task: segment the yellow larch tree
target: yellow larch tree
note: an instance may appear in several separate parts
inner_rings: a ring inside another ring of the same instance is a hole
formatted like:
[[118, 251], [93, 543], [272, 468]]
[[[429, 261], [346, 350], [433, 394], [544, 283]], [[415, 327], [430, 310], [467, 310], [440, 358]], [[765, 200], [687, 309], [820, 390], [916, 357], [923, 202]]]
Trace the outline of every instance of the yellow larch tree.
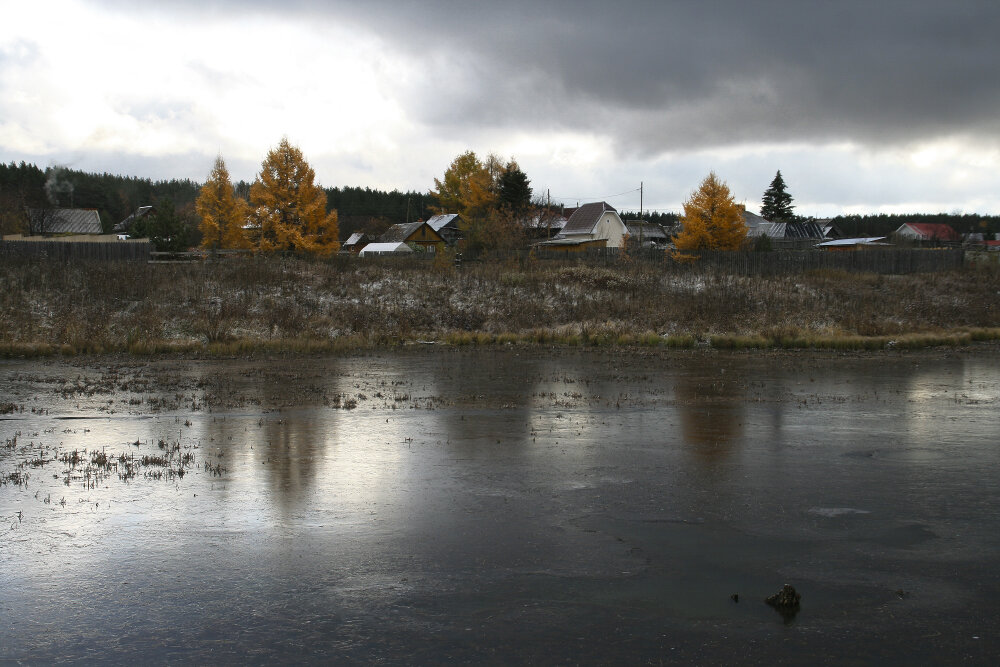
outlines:
[[247, 220], [248, 209], [245, 200], [236, 198], [227, 168], [222, 157], [218, 156], [208, 181], [201, 188], [196, 204], [196, 210], [200, 218], [200, 230], [202, 234], [202, 248], [215, 250], [230, 249], [244, 249], [250, 247], [242, 228]]
[[328, 214], [326, 210], [327, 199], [324, 191], [314, 183], [315, 173], [304, 158], [301, 150], [290, 144], [287, 138], [283, 138], [277, 147], [269, 152], [262, 164], [261, 171], [250, 190], [251, 216], [257, 228], [256, 246], [262, 253], [285, 250], [326, 255], [340, 250], [337, 211], [332, 211]]
[[467, 221], [485, 216], [496, 205], [496, 195], [491, 171], [476, 155], [474, 151], [467, 151], [454, 159], [444, 175], [444, 180], [434, 179], [436, 187], [429, 193], [437, 200], [437, 205], [430, 208], [437, 213], [460, 213]]
[[711, 172], [683, 205], [682, 230], [674, 239], [674, 244], [678, 250], [685, 251], [710, 250], [738, 250], [744, 243], [748, 232], [744, 220], [744, 206], [735, 202], [732, 194], [725, 182], [719, 180], [715, 173]]

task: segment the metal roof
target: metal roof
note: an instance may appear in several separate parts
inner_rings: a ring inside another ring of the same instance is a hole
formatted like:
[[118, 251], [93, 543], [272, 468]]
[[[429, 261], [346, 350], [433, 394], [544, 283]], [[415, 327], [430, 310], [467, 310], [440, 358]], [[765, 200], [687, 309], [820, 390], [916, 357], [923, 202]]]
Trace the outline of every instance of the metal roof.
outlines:
[[821, 225], [816, 222], [771, 222], [758, 215], [748, 211], [743, 211], [744, 222], [747, 227], [749, 237], [756, 237], [765, 236], [775, 239], [793, 238], [820, 239], [825, 238], [824, 231]]
[[561, 234], [565, 235], [584, 234], [592, 234], [595, 227], [605, 212], [611, 211], [617, 214], [617, 211], [604, 201], [585, 204], [574, 210], [566, 224], [562, 229]]
[[377, 239], [382, 243], [397, 243], [406, 241], [411, 236], [425, 223], [420, 221], [409, 223], [401, 223], [393, 225]]
[[582, 245], [594, 242], [594, 239], [584, 238], [558, 238], [544, 241], [534, 244], [537, 246], [543, 246], [547, 247], [558, 246], [569, 246]]
[[449, 226], [457, 228], [459, 218], [459, 214], [441, 214], [433, 216], [426, 221], [428, 225], [437, 232], [440, 232], [442, 228]]
[[941, 223], [905, 223], [894, 233], [899, 234], [905, 231], [905, 228], [909, 228], [914, 235], [927, 240], [954, 241], [960, 240], [960, 236], [950, 225]]
[[155, 213], [154, 206], [148, 205], [139, 207], [132, 213], [113, 227], [113, 232], [128, 232], [135, 221], [152, 213]]
[[629, 234], [634, 239], [638, 240], [640, 237], [645, 240], [651, 240], [655, 239], [666, 240], [667, 236], [661, 225], [644, 221], [631, 220], [625, 223]]
[[361, 255], [372, 254], [403, 253], [413, 252], [411, 248], [404, 243], [400, 242], [377, 242], [366, 245], [360, 252]]
[[44, 221], [42, 233], [49, 234], [102, 234], [101, 220], [96, 209], [30, 209], [29, 214], [35, 220], [40, 220]]
[[354, 232], [344, 244], [344, 246], [351, 246], [367, 240], [367, 235], [361, 232]]
[[744, 210], [743, 215], [743, 219], [747, 229], [747, 236], [754, 237], [766, 236], [770, 238], [784, 238], [784, 228], [782, 223], [773, 223], [754, 213]]
[[825, 238], [824, 232], [821, 226], [814, 222], [791, 222], [785, 223], [785, 229], [784, 238], [797, 238], [820, 239]]
[[873, 244], [878, 241], [884, 240], [887, 237], [862, 237], [858, 238], [849, 238], [833, 240], [820, 243], [815, 246], [819, 248], [826, 247], [832, 247], [856, 245], [864, 245]]

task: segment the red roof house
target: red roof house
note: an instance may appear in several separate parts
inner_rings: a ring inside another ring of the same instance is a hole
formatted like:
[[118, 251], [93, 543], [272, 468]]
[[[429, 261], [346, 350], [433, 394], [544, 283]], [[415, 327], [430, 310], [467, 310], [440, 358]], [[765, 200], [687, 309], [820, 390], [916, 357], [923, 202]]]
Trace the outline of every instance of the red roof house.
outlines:
[[950, 225], [937, 223], [903, 223], [893, 234], [899, 238], [922, 241], [957, 242], [962, 238]]

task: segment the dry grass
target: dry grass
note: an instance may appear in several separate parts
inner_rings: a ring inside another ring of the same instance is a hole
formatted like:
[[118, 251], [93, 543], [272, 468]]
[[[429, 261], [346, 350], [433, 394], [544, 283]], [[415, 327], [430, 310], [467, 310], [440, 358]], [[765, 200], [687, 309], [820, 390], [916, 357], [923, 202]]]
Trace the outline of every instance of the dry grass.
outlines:
[[929, 274], [897, 276], [821, 271], [775, 277], [745, 277], [710, 271], [666, 272], [651, 262], [629, 262], [610, 267], [539, 262], [516, 264], [467, 263], [458, 269], [426, 263], [364, 263], [337, 258], [324, 263], [282, 258], [192, 264], [57, 263], [12, 259], [0, 265], [0, 357], [113, 352], [141, 355], [238, 355], [262, 353], [318, 354], [430, 341], [459, 345], [711, 346], [721, 348], [813, 348], [858, 349], [951, 345], [1000, 340], [1000, 271], [972, 268]]

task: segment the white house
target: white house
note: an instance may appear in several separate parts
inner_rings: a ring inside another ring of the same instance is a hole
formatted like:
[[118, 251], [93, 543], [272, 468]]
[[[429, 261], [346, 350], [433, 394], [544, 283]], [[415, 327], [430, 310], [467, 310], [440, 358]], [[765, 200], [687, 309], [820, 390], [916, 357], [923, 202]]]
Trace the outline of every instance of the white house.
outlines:
[[595, 202], [583, 205], [573, 211], [559, 234], [551, 241], [540, 243], [540, 247], [577, 245], [581, 246], [619, 248], [624, 245], [624, 239], [628, 232], [627, 228], [615, 209], [605, 202]]

